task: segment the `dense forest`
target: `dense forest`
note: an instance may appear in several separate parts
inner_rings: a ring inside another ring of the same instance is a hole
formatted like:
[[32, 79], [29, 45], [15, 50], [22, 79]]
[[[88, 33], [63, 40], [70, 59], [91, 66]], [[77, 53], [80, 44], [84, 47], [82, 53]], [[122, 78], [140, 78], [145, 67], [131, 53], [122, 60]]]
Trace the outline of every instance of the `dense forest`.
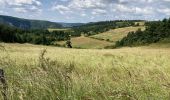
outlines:
[[161, 21], [157, 21], [149, 22], [146, 23], [146, 30], [144, 31], [139, 30], [136, 32], [130, 32], [126, 37], [125, 36], [122, 40], [118, 41], [117, 40], [116, 47], [127, 46], [133, 46], [144, 45], [152, 43], [155, 43], [160, 41], [166, 38], [170, 38], [170, 17], [169, 19], [165, 19]]
[[70, 33], [66, 33], [62, 31], [58, 31], [50, 32], [47, 30], [25, 30], [13, 27], [12, 27], [5, 25], [0, 25], [0, 41], [10, 43], [29, 43], [38, 44], [49, 45], [53, 45], [53, 42], [58, 41], [67, 40], [68, 37]]

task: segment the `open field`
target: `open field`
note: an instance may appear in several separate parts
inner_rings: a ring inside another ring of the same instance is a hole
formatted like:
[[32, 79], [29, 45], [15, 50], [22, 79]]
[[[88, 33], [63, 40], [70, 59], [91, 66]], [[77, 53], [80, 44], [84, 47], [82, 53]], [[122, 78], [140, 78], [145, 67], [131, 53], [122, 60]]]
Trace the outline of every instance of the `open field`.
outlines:
[[[87, 48], [96, 49], [105, 48], [103, 47], [114, 45], [112, 43], [105, 41], [94, 39], [87, 37], [82, 36], [80, 37], [71, 38], [72, 46], [75, 48], [85, 48], [83, 49]], [[65, 41], [59, 41], [61, 42], [57, 42], [57, 44], [63, 45], [67, 42]]]
[[137, 31], [138, 29], [145, 30], [145, 27], [143, 26], [139, 26], [137, 27], [129, 27], [114, 29], [109, 31], [99, 34], [91, 36], [90, 37], [98, 39], [111, 41], [115, 43], [117, 41], [121, 39], [126, 36], [127, 36], [128, 33], [133, 31]]
[[144, 26], [145, 24], [145, 22], [135, 22], [135, 24], [139, 24], [140, 26]]
[[[2, 44], [5, 48], [0, 50], [0, 65], [5, 71], [5, 75], [7, 80], [8, 86], [8, 90], [7, 95], [10, 100], [169, 100], [170, 98], [170, 48], [149, 48], [145, 47], [131, 48], [125, 48], [109, 50], [72, 49], [54, 47], [40, 46], [28, 44]], [[2, 95], [0, 95], [0, 99], [2, 100]]]
[[60, 28], [62, 29], [53, 29], [49, 28], [48, 30], [51, 32], [56, 31], [61, 31], [68, 32], [72, 32], [73, 30], [69, 28], [64, 28], [66, 29], [62, 28], [64, 29]]

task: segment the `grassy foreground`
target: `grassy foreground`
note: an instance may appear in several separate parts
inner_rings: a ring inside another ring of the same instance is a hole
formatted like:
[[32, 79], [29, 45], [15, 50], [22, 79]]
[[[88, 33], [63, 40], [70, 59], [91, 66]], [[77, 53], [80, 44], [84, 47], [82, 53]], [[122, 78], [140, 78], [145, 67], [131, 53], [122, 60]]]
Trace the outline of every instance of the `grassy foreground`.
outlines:
[[[8, 90], [7, 95], [9, 100], [170, 100], [170, 48], [158, 49], [151, 49], [143, 47], [139, 48], [126, 48], [110, 50], [83, 50], [69, 49], [53, 47], [39, 46], [27, 44], [2, 44], [5, 46], [5, 50], [2, 48], [0, 52], [0, 67], [4, 69], [8, 85]], [[2, 100], [2, 95], [0, 95], [0, 100]]]

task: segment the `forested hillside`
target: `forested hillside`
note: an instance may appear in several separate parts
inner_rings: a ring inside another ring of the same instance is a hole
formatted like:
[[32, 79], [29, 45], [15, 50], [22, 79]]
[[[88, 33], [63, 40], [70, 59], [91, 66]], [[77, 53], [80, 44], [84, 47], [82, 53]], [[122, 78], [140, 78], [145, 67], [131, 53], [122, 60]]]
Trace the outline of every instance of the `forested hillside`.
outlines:
[[35, 20], [31, 20], [19, 18], [8, 16], [6, 16], [0, 15], [0, 24], [5, 24], [11, 26], [12, 26], [23, 29], [40, 29], [55, 28], [62, 28], [62, 25], [57, 23], [47, 21]]
[[60, 24], [64, 27], [68, 28], [80, 26], [86, 24], [84, 23], [67, 23], [61, 22]]
[[149, 22], [146, 23], [146, 30], [144, 31], [139, 30], [136, 32], [131, 32], [125, 37], [120, 41], [119, 40], [116, 44], [116, 47], [127, 46], [136, 46], [149, 44], [154, 43], [156, 43], [167, 38], [170, 38], [170, 19], [164, 19], [163, 21], [159, 21]]

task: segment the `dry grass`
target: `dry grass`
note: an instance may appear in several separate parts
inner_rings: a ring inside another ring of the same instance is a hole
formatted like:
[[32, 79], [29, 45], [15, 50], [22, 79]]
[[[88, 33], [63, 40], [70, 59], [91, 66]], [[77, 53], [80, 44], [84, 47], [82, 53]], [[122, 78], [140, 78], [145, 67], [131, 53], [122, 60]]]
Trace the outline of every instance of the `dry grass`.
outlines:
[[137, 24], [139, 23], [140, 26], [144, 26], [145, 24], [145, 22], [136, 22], [134, 23]]
[[61, 29], [54, 29], [51, 28], [47, 29], [51, 32], [56, 31], [61, 31], [68, 32], [72, 32], [73, 30], [69, 28]]
[[[72, 45], [74, 48], [89, 48], [94, 49], [99, 48], [97, 49], [102, 48], [103, 48], [107, 46], [111, 46], [113, 44], [111, 43], [106, 41], [102, 41], [100, 40], [94, 39], [87, 37], [82, 36], [80, 37], [76, 37], [71, 39]], [[63, 45], [67, 42], [63, 41], [59, 41], [61, 42], [57, 42], [57, 44]]]
[[[5, 70], [8, 87], [8, 96], [9, 100], [169, 100], [170, 88], [170, 48], [159, 48], [155, 49], [143, 47], [133, 48], [126, 48], [105, 50], [77, 49], [70, 49], [54, 47], [32, 45], [28, 44], [4, 44], [6, 51], [0, 51], [0, 66]], [[44, 48], [47, 52], [45, 53]]]
[[140, 26], [136, 27], [131, 27], [121, 28], [110, 30], [110, 31], [99, 34], [92, 36], [91, 35], [92, 38], [101, 39], [108, 40], [114, 42], [114, 43], [119, 40], [126, 36], [127, 36], [128, 33], [134, 31], [138, 31], [136, 30], [140, 29], [144, 30], [146, 28], [143, 26]]

